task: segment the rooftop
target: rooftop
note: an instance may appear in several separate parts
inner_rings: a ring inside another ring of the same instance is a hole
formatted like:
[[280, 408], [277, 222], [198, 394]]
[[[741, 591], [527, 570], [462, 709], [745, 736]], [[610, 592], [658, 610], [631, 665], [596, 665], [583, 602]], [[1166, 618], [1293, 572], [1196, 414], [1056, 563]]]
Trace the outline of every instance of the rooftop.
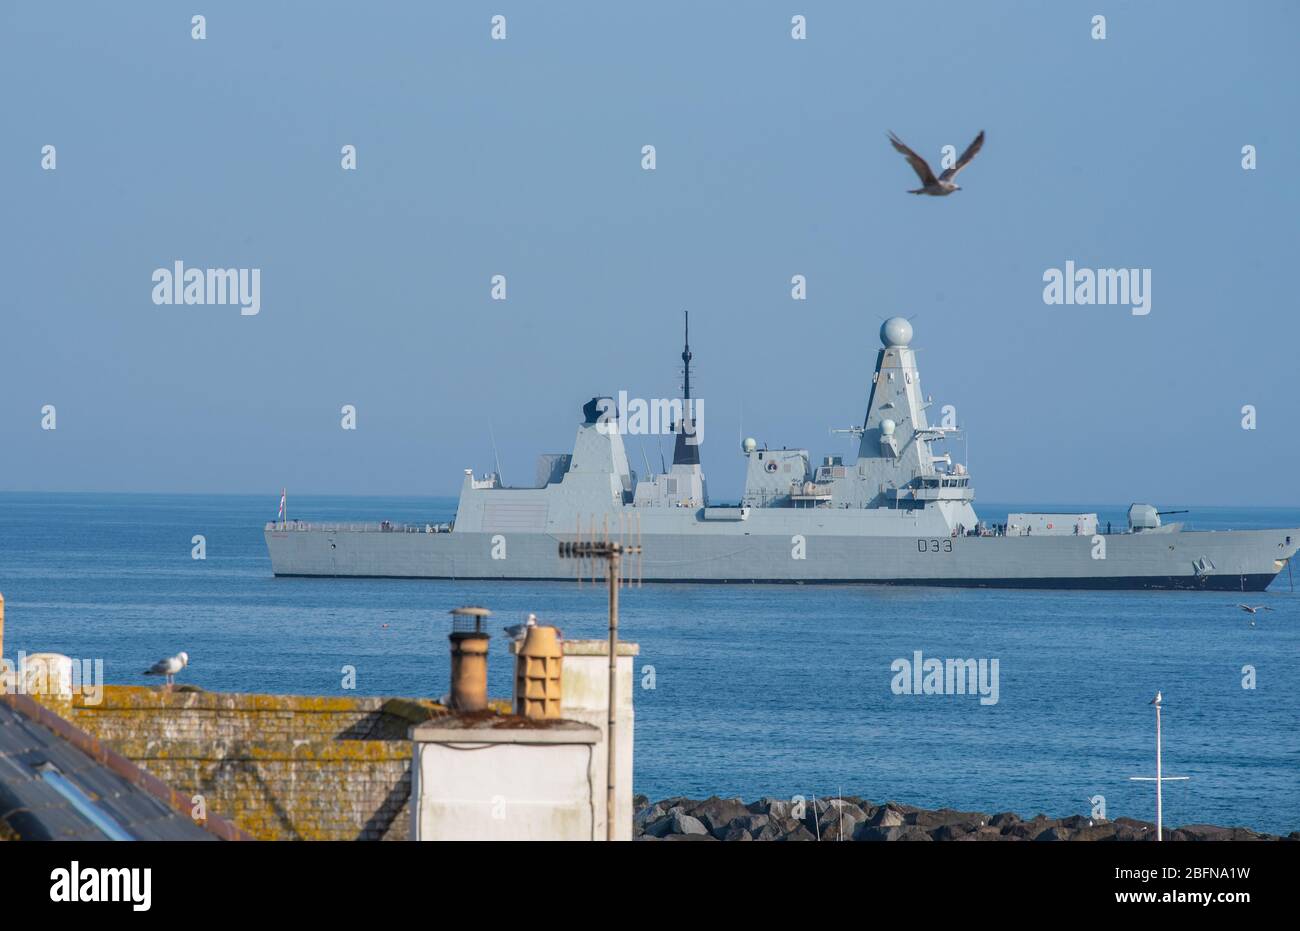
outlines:
[[249, 839], [241, 831], [213, 815], [200, 824], [190, 816], [192, 801], [29, 697], [19, 695], [0, 695], [0, 839], [63, 840], [186, 840]]

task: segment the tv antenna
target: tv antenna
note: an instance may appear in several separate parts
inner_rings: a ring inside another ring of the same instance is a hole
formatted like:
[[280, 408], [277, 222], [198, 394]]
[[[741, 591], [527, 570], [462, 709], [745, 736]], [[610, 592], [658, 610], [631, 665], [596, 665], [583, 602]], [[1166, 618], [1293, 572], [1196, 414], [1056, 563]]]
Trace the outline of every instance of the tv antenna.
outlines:
[[[642, 547], [638, 544], [625, 544], [616, 540], [610, 541], [606, 533], [606, 539], [599, 541], [593, 539], [585, 542], [579, 540], [558, 543], [558, 553], [561, 558], [605, 560], [608, 586], [608, 612], [609, 616], [608, 649], [609, 662], [608, 671], [607, 764], [606, 841], [614, 840], [616, 816], [615, 801], [616, 755], [617, 667], [618, 651], [618, 594], [621, 583], [620, 571], [624, 555], [640, 557]], [[639, 538], [639, 521], [637, 529]], [[638, 586], [640, 581], [638, 569]]]

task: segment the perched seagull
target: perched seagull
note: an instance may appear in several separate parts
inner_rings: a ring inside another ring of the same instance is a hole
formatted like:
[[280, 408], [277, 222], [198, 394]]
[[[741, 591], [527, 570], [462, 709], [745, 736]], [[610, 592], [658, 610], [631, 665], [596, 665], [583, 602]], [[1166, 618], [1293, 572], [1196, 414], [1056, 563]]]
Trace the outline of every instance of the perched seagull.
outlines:
[[1159, 705], [1162, 703], [1162, 695], [1161, 691], [1157, 691], [1155, 698], [1148, 704]]
[[1239, 608], [1243, 611], [1251, 615], [1255, 615], [1260, 611], [1272, 611], [1273, 608], [1265, 605], [1253, 606], [1245, 604], [1239, 604]]
[[962, 154], [954, 166], [947, 169], [936, 178], [927, 162], [900, 139], [891, 131], [889, 135], [893, 147], [905, 157], [922, 182], [922, 188], [908, 191], [908, 193], [944, 196], [962, 188], [951, 180], [975, 157], [984, 143], [984, 131], [982, 130]]
[[535, 614], [529, 613], [526, 620], [523, 624], [514, 625], [504, 628], [505, 633], [513, 640], [522, 640], [527, 634], [528, 628], [537, 627], [537, 618]]
[[143, 675], [162, 675], [166, 677], [166, 685], [171, 686], [174, 682], [174, 676], [188, 665], [189, 658], [187, 653], [182, 651], [175, 656], [160, 660], [151, 667], [144, 671]]

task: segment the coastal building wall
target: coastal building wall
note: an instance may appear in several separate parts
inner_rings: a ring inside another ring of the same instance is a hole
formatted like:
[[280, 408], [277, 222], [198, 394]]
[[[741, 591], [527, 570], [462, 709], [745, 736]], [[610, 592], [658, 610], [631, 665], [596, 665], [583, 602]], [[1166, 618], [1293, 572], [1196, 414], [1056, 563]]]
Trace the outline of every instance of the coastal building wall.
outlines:
[[35, 696], [110, 747], [192, 798], [200, 796], [208, 811], [223, 815], [257, 839], [396, 840], [410, 837], [411, 745], [406, 734], [411, 726], [445, 715], [446, 709], [430, 701], [374, 697], [289, 696], [191, 691], [162, 692], [143, 687], [106, 686], [101, 703], [89, 705], [81, 695], [74, 696], [70, 706], [54, 697]]
[[467, 713], [429, 722], [411, 729], [415, 771], [411, 832], [415, 840], [589, 841], [605, 839], [605, 773], [593, 752], [602, 739], [600, 730], [591, 725], [564, 719], [532, 719], [514, 715]]
[[[601, 739], [593, 748], [595, 768], [604, 784], [607, 772], [608, 722], [608, 641], [598, 639], [571, 639], [562, 641], [563, 657], [563, 697], [560, 711], [564, 718], [594, 726], [600, 730]], [[634, 680], [634, 662], [639, 653], [639, 644], [623, 641], [618, 644], [617, 680], [616, 749], [615, 840], [632, 840], [635, 723], [634, 692], [640, 680]], [[604, 804], [602, 795], [598, 832], [604, 830]]]

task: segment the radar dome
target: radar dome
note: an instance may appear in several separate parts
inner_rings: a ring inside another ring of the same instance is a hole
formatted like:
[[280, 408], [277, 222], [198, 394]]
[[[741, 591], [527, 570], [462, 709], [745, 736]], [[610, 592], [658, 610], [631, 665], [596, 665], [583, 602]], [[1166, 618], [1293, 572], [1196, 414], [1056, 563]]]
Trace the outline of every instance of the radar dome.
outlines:
[[896, 316], [890, 318], [883, 323], [880, 332], [881, 341], [887, 347], [904, 347], [909, 345], [914, 331], [909, 321], [905, 317]]
[[753, 437], [743, 439], [742, 448], [746, 454], [752, 453], [757, 449], [757, 442]]
[[884, 436], [891, 436], [895, 432], [896, 426], [895, 422], [890, 419], [886, 419], [881, 422], [881, 430]]

